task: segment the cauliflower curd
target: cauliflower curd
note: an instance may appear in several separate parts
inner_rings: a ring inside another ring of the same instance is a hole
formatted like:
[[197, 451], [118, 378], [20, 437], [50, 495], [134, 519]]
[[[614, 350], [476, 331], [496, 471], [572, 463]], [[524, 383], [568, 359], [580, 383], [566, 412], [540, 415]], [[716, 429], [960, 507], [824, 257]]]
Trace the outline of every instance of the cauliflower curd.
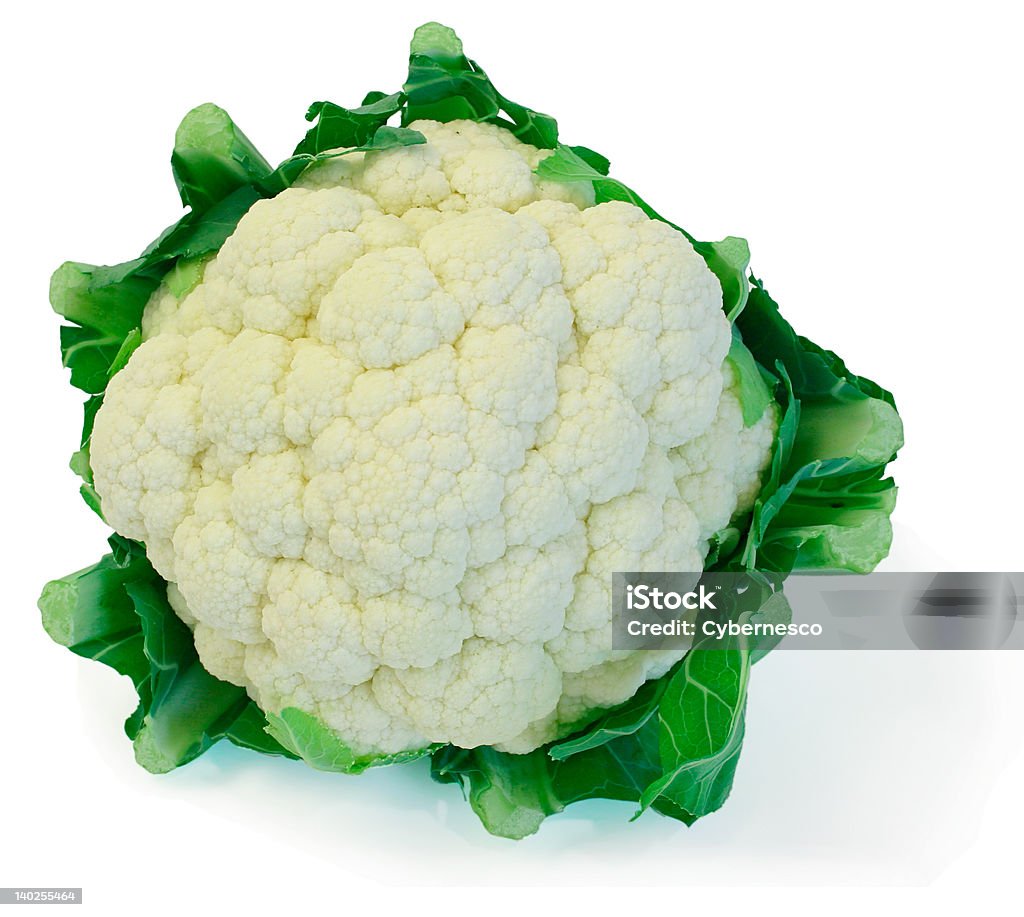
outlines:
[[774, 438], [775, 408], [746, 428], [727, 355], [731, 339], [719, 282], [683, 235], [622, 201], [594, 205], [590, 185], [544, 183], [532, 171], [549, 152], [525, 145], [501, 127], [468, 121], [418, 122], [427, 144], [326, 160], [309, 169], [293, 188], [253, 206], [189, 292], [164, 282], [145, 309], [143, 343], [110, 382], [91, 437], [91, 462], [105, 517], [120, 533], [143, 542], [178, 614], [192, 628], [201, 663], [217, 677], [244, 687], [266, 712], [293, 706], [318, 717], [358, 754], [392, 753], [440, 742], [525, 753], [563, 734], [665, 672], [684, 651], [626, 652], [611, 650], [611, 573], [616, 570], [700, 570], [711, 535], [752, 502]]

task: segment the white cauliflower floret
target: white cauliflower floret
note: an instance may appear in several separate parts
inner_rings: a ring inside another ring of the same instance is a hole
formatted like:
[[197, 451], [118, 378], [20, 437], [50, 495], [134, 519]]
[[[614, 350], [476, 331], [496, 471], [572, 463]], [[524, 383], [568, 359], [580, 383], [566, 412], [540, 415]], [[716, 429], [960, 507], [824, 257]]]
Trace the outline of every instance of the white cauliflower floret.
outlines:
[[733, 499], [739, 506], [749, 506], [755, 498], [764, 466], [773, 441], [777, 420], [777, 410], [772, 404], [759, 421], [745, 428], [732, 367], [727, 362], [721, 370], [726, 387], [721, 396], [713, 421], [701, 435], [669, 452], [680, 496], [687, 502], [699, 520], [702, 542], [727, 525], [732, 514], [730, 503]]
[[777, 423], [773, 409], [747, 428], [726, 354], [731, 340], [718, 281], [684, 236], [623, 202], [595, 205], [590, 185], [541, 182], [532, 171], [548, 152], [528, 147], [498, 125], [416, 122], [427, 144], [329, 159], [308, 170], [294, 188], [253, 206], [192, 288], [176, 296], [166, 283], [154, 293], [143, 318], [144, 342], [110, 383], [93, 432], [90, 457], [104, 513], [118, 531], [144, 542], [177, 614], [193, 629], [199, 658], [212, 674], [243, 687], [269, 713], [294, 706], [319, 718], [357, 754], [392, 753], [444, 742], [525, 752], [559, 736], [668, 670], [683, 651], [627, 652], [611, 650], [610, 577], [615, 570], [700, 570], [711, 534], [752, 503]]
[[320, 340], [325, 343], [344, 345], [354, 341], [359, 362], [366, 368], [402, 365], [444, 343], [452, 343], [464, 328], [465, 318], [458, 302], [441, 287], [418, 248], [399, 247], [381, 251], [370, 252], [359, 258], [348, 271], [345, 284], [338, 284], [323, 299], [317, 315]]
[[[380, 669], [373, 679], [374, 695], [386, 711], [409, 722], [422, 734], [428, 736], [446, 736], [451, 743], [465, 747], [491, 744], [522, 732], [530, 723], [547, 715], [557, 704], [561, 691], [561, 673], [542, 645], [515, 642], [499, 643], [476, 637], [465, 640], [460, 652], [428, 668]], [[502, 718], [500, 725], [493, 722], [495, 715]]]

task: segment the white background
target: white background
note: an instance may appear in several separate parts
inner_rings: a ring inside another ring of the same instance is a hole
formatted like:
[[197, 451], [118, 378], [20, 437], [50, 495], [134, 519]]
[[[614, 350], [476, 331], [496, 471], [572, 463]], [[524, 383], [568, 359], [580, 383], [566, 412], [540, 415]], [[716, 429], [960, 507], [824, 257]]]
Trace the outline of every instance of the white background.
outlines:
[[[366, 90], [398, 88], [413, 27], [431, 17], [449, 23], [508, 96], [559, 116], [563, 138], [609, 154], [616, 174], [701, 239], [741, 234], [750, 240], [754, 266], [798, 329], [897, 393], [908, 444], [894, 469], [901, 486], [892, 569], [1021, 569], [1021, 271], [1020, 17], [1012, 3], [715, 3], [653, 4], [315, 3], [31, 4], [5, 14], [2, 129], [5, 408], [2, 681], [4, 719], [0, 779], [0, 885], [81, 885], [96, 914], [211, 912], [218, 903], [261, 912], [275, 908], [535, 908], [538, 902], [604, 910], [657, 906], [747, 908], [773, 894], [749, 886], [784, 888], [786, 907], [917, 907], [923, 895], [945, 905], [979, 884], [1009, 893], [1020, 871], [1022, 657], [1018, 655], [779, 653], [758, 666], [753, 679], [746, 747], [729, 804], [690, 830], [652, 814], [631, 825], [627, 805], [591, 803], [549, 820], [538, 837], [516, 844], [487, 837], [454, 788], [432, 785], [420, 765], [345, 779], [221, 746], [172, 776], [154, 777], [137, 768], [120, 723], [134, 705], [128, 681], [51, 644], [40, 627], [34, 601], [44, 580], [92, 563], [105, 549], [105, 529], [79, 501], [67, 458], [77, 444], [80, 402], [59, 368], [56, 319], [46, 304], [47, 275], [64, 258], [105, 264], [130, 258], [180, 211], [167, 163], [176, 123], [189, 107], [207, 100], [223, 105], [272, 162], [287, 155], [304, 130], [307, 103], [322, 98], [355, 105]], [[652, 886], [638, 890], [442, 893], [361, 889], [374, 885]], [[708, 893], [672, 886], [731, 886]]]

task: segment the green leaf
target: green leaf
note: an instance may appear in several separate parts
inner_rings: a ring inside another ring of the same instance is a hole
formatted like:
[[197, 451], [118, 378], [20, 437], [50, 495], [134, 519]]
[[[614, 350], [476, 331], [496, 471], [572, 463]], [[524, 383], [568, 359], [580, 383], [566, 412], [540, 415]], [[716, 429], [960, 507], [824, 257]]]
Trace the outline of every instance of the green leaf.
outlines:
[[663, 775], [646, 788], [640, 799], [639, 815], [661, 797], [692, 817], [698, 818], [715, 811], [723, 805], [731, 790], [744, 735], [744, 716], [750, 661], [747, 652], [719, 650], [690, 652], [685, 668], [671, 681], [659, 712], [661, 725], [660, 740]]
[[63, 365], [71, 370], [71, 381], [72, 385], [88, 393], [94, 394], [104, 391], [110, 373], [110, 369], [124, 341], [116, 337], [99, 333], [95, 329], [72, 326], [62, 326], [59, 331]]
[[[349, 152], [377, 152], [426, 143], [426, 139], [423, 134], [417, 131], [401, 127], [393, 127], [385, 125], [379, 128], [369, 141]], [[328, 152], [325, 156], [341, 155]]]
[[745, 345], [738, 328], [733, 325], [732, 334], [732, 341], [727, 358], [736, 376], [744, 426], [749, 428], [759, 421], [772, 400], [772, 395], [762, 371]]
[[892, 537], [890, 517], [895, 504], [896, 488], [891, 479], [881, 479], [882, 468], [868, 478], [842, 477], [833, 482], [816, 482], [811, 477], [816, 467], [808, 466], [795, 475], [786, 501], [775, 500], [777, 510], [760, 545], [758, 563], [784, 569], [831, 571], [870, 572], [888, 552]]
[[315, 155], [325, 151], [343, 148], [360, 147], [368, 143], [388, 120], [400, 111], [406, 101], [403, 93], [396, 93], [386, 96], [381, 95], [355, 109], [348, 109], [330, 102], [314, 102], [306, 113], [306, 120], [316, 122], [295, 149], [293, 155]]
[[142, 649], [142, 633], [134, 605], [124, 588], [127, 583], [148, 574], [148, 564], [142, 554], [134, 552], [118, 560], [110, 553], [92, 566], [47, 583], [43, 589], [38, 603], [44, 629], [54, 641], [83, 657], [100, 661], [131, 678], [140, 694], [148, 689], [149, 666]]
[[762, 366], [771, 367], [777, 362], [782, 363], [792, 383], [794, 391], [802, 401], [841, 401], [860, 400], [866, 397], [877, 398], [895, 406], [891, 394], [869, 380], [852, 374], [837, 355], [796, 334], [790, 324], [782, 317], [778, 306], [768, 293], [761, 281], [751, 277], [753, 287], [750, 293], [749, 305], [739, 322], [745, 343]]
[[188, 112], [177, 129], [171, 160], [172, 170], [183, 204], [197, 213], [204, 212], [240, 188], [268, 174], [273, 169], [224, 110], [207, 102]]
[[411, 42], [409, 73], [404, 87], [407, 103], [402, 115], [402, 124], [407, 125], [417, 120], [426, 119], [444, 122], [466, 119], [499, 125], [507, 129], [523, 142], [542, 148], [554, 148], [557, 143], [557, 124], [554, 118], [512, 101], [499, 93], [479, 65], [464, 55], [461, 41], [453, 30], [435, 21], [418, 27]]
[[99, 661], [130, 677], [139, 696], [139, 706], [125, 723], [126, 733], [134, 740], [137, 762], [154, 773], [163, 773], [192, 760], [222, 738], [271, 754], [290, 754], [268, 735], [254, 736], [257, 722], [265, 728], [266, 720], [241, 688], [214, 678], [200, 664], [191, 633], [166, 602], [166, 584], [150, 565], [140, 544], [114, 535], [110, 540], [112, 552], [90, 567], [46, 584], [38, 601], [44, 628], [52, 639], [79, 655]]
[[554, 789], [549, 762], [541, 749], [526, 755], [512, 755], [484, 747], [468, 750], [447, 746], [432, 759], [432, 776], [439, 782], [456, 782], [465, 789], [468, 783], [468, 797], [471, 806], [489, 832], [497, 836], [513, 839], [520, 839], [536, 832], [546, 817], [561, 811], [565, 807]]
[[704, 613], [696, 624], [699, 636], [683, 661], [667, 675], [657, 711], [658, 733], [657, 740], [661, 774], [644, 788], [636, 817], [649, 807], [689, 823], [720, 808], [730, 793], [743, 740], [746, 702], [751, 666], [779, 642], [779, 637], [708, 636], [703, 629], [705, 621], [787, 625], [791, 619], [789, 605], [781, 591], [783, 577], [754, 572], [743, 575], [744, 588], [740, 589], [734, 573], [725, 578], [713, 573], [703, 575], [701, 582], [720, 596], [718, 611]]
[[903, 428], [899, 415], [889, 402], [877, 398], [865, 397], [858, 400], [803, 401], [801, 405], [799, 432], [789, 456], [789, 469], [794, 470], [836, 459], [843, 460], [842, 471], [863, 470], [883, 465], [892, 459], [903, 443]]
[[93, 395], [84, 403], [84, 414], [83, 427], [79, 450], [72, 455], [69, 466], [74, 473], [83, 479], [85, 483], [92, 484], [93, 480], [92, 472], [89, 462], [89, 443], [96, 414], [103, 400], [103, 395]]
[[888, 552], [893, 534], [889, 518], [895, 502], [895, 484], [884, 476], [887, 464], [894, 459], [903, 442], [902, 425], [891, 394], [872, 381], [850, 373], [840, 358], [795, 334], [760, 281], [755, 279], [746, 310], [737, 321], [747, 347], [761, 366], [773, 366], [780, 381], [775, 396], [783, 409], [768, 474], [758, 495], [742, 548], [723, 563], [785, 571], [796, 569], [871, 571]]
[[103, 394], [90, 396], [83, 406], [83, 426], [79, 448], [72, 456], [69, 462], [70, 469], [84, 481], [80, 487], [80, 493], [85, 503], [103, 520], [99, 497], [93, 486], [93, 475], [90, 463], [90, 441], [96, 413], [103, 402]]
[[749, 291], [749, 285], [746, 277], [750, 259], [749, 245], [745, 239], [731, 236], [717, 242], [702, 242], [694, 241], [694, 247], [704, 258], [709, 267], [719, 280], [723, 290], [723, 307], [729, 320], [734, 322], [745, 307]]
[[621, 705], [611, 709], [587, 727], [585, 731], [550, 745], [547, 750], [549, 757], [556, 761], [563, 761], [573, 756], [638, 732], [655, 716], [667, 683], [664, 678], [643, 683], [634, 696]]
[[408, 101], [402, 117], [403, 126], [422, 118], [444, 122], [460, 119], [486, 121], [497, 117], [500, 110], [495, 91], [486, 75], [464, 56], [461, 41], [452, 29], [432, 21], [417, 28], [411, 41], [408, 77], [403, 88]]
[[[788, 625], [792, 620], [792, 610], [781, 588], [763, 600], [760, 606], [749, 618], [751, 623], [775, 626]], [[750, 664], [754, 665], [763, 658], [782, 641], [783, 637], [761, 638], [751, 642], [750, 649]]]
[[561, 144], [554, 149], [553, 153], [540, 161], [535, 171], [539, 178], [549, 181], [564, 183], [589, 182], [593, 185], [599, 203], [607, 201], [624, 201], [638, 206], [654, 219], [662, 219], [643, 200], [624, 184], [616, 179], [609, 178], [599, 170], [598, 166], [608, 161], [604, 157], [584, 147], [572, 147]]
[[656, 716], [645, 720], [639, 729], [593, 747], [561, 761], [552, 761], [551, 766], [553, 784], [563, 805], [588, 799], [606, 799], [637, 802], [646, 788], [663, 774], [658, 751], [658, 734], [659, 722]]
[[720, 569], [719, 562], [733, 555], [742, 540], [743, 532], [739, 524], [740, 520], [732, 520], [736, 524], [731, 524], [711, 535], [709, 539], [708, 553], [705, 559], [705, 568], [713, 570]]
[[137, 328], [133, 329], [123, 338], [105, 334], [91, 327], [61, 326], [60, 336], [63, 365], [71, 370], [71, 385], [91, 394], [99, 394], [103, 392], [109, 379], [126, 364], [129, 357], [141, 342], [141, 331]]
[[167, 603], [165, 583], [153, 571], [152, 576], [130, 580], [125, 587], [138, 616], [143, 636], [143, 650], [148, 663], [151, 700], [138, 733], [133, 737], [137, 762], [154, 773], [165, 773], [194, 759], [227, 734], [235, 722], [252, 704], [243, 688], [219, 680], [204, 669], [198, 658], [191, 633]]
[[609, 175], [610, 165], [610, 160], [598, 152], [584, 146], [575, 145], [567, 148], [588, 166], [600, 175], [605, 176]]
[[163, 278], [169, 292], [180, 301], [201, 282], [205, 268], [209, 258], [202, 256], [191, 258], [182, 258], [176, 261], [174, 265]]
[[137, 328], [132, 330], [122, 342], [108, 370], [108, 378], [113, 376], [126, 366], [131, 356], [141, 343], [142, 339], [141, 329]]
[[287, 707], [278, 714], [266, 713], [267, 733], [294, 755], [301, 758], [310, 766], [319, 770], [352, 774], [361, 773], [370, 767], [407, 762], [426, 756], [435, 750], [436, 746], [393, 754], [357, 755], [331, 730], [315, 716], [296, 708]]
[[80, 485], [79, 491], [83, 500], [90, 509], [102, 520], [106, 521], [102, 511], [100, 498], [92, 483], [88, 482]]
[[224, 737], [234, 745], [264, 754], [293, 758], [297, 756], [276, 740], [268, 730], [268, 720], [266, 716], [255, 703], [250, 702], [224, 732]]
[[54, 310], [69, 321], [95, 330], [120, 342], [130, 331], [139, 325], [144, 306], [158, 283], [154, 278], [132, 273], [130, 268], [124, 270], [122, 279], [114, 283], [109, 283], [106, 274], [113, 270], [121, 270], [124, 264], [117, 269], [102, 268], [75, 262], [65, 262], [53, 274], [50, 284], [50, 300]]
[[[200, 214], [192, 213], [187, 214], [150, 244], [130, 270], [139, 274], [148, 273], [162, 278], [180, 258], [190, 259], [217, 251], [234, 231], [239, 221], [262, 195], [256, 185], [244, 185], [210, 206]], [[111, 282], [117, 282], [117, 273], [110, 276]]]

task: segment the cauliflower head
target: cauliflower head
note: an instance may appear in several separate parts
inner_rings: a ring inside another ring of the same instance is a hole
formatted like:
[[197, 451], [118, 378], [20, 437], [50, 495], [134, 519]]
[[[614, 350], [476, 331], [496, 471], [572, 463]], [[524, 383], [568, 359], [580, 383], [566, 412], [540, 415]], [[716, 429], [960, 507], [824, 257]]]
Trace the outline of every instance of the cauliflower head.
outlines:
[[329, 159], [310, 168], [292, 188], [253, 206], [189, 291], [165, 281], [143, 315], [144, 341], [109, 385], [91, 437], [91, 462], [105, 517], [122, 534], [142, 541], [178, 615], [192, 628], [201, 662], [215, 676], [243, 687], [269, 713], [292, 706], [316, 716], [358, 754], [390, 754], [438, 743], [526, 752], [571, 730], [665, 672], [684, 651], [627, 652], [611, 650], [611, 573], [616, 570], [701, 569], [710, 536], [753, 501], [773, 441], [776, 408], [747, 427], [727, 355], [731, 339], [719, 282], [683, 235], [622, 201], [595, 204], [590, 186], [547, 183], [532, 171], [549, 152], [525, 145], [501, 127], [468, 121], [418, 123], [426, 144]]

